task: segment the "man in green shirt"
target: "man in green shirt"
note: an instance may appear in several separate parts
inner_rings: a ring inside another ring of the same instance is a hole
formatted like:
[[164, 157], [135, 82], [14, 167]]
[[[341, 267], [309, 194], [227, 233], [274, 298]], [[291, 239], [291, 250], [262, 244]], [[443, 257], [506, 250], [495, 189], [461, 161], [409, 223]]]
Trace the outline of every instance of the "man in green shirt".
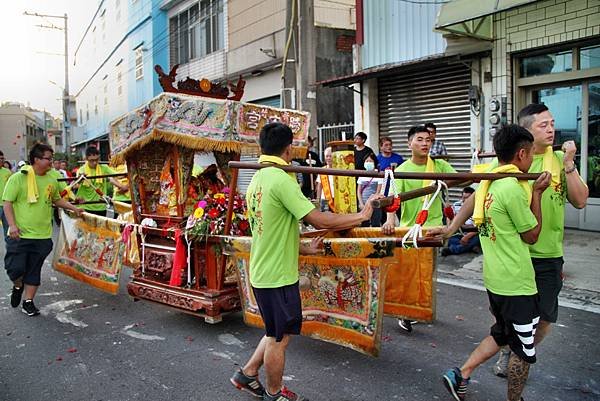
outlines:
[[52, 204], [70, 210], [80, 215], [83, 211], [60, 198], [58, 187], [58, 183], [54, 177], [47, 173], [52, 168], [53, 152], [52, 148], [44, 144], [35, 144], [29, 154], [30, 165], [23, 168], [9, 178], [3, 193], [4, 211], [9, 228], [6, 243], [5, 268], [10, 279], [13, 283], [11, 298], [11, 307], [18, 307], [23, 296], [22, 310], [29, 316], [39, 315], [39, 310], [35, 307], [33, 300], [40, 283], [41, 268], [45, 259], [52, 249]]
[[[4, 166], [5, 157], [2, 151], [0, 151], [0, 197], [3, 194], [6, 183], [8, 179], [12, 174], [12, 172]], [[2, 223], [4, 234], [5, 239], [8, 231], [8, 223], [5, 218], [3, 210], [0, 210], [0, 218]]]
[[[292, 159], [292, 146], [293, 134], [289, 127], [280, 123], [269, 123], [261, 131], [259, 140], [262, 154], [258, 162], [273, 166], [264, 168], [256, 172], [248, 188], [246, 197], [250, 224], [252, 229], [252, 245], [250, 255], [250, 282], [265, 325], [266, 334], [245, 366], [237, 371], [230, 380], [234, 386], [266, 401], [301, 401], [307, 399], [292, 392], [282, 385], [286, 349], [291, 335], [300, 333], [302, 321], [301, 302], [299, 288], [298, 260], [299, 252], [306, 254], [315, 254], [321, 241], [313, 241], [311, 247], [303, 248], [299, 247], [299, 221], [303, 220], [318, 229], [348, 229], [369, 220], [372, 213], [371, 199], [380, 197], [374, 194], [361, 212], [352, 214], [338, 215], [328, 212], [321, 212], [303, 195], [295, 177], [274, 166], [281, 165], [289, 165]], [[264, 363], [266, 376], [266, 390], [258, 380], [258, 371]]]
[[[452, 173], [456, 172], [452, 166], [444, 160], [438, 159], [434, 160], [429, 157], [430, 149], [434, 140], [425, 126], [416, 126], [410, 128], [408, 132], [408, 144], [411, 151], [411, 157], [396, 168], [394, 172], [425, 172]], [[400, 227], [412, 227], [415, 223], [416, 217], [429, 197], [423, 197], [401, 202]], [[443, 222], [441, 194], [436, 197], [429, 210], [427, 219], [423, 226], [428, 227], [442, 226]], [[422, 188], [424, 184], [423, 180], [407, 179], [396, 179], [395, 184], [398, 191], [400, 193]], [[386, 220], [382, 227], [383, 234], [390, 235], [394, 233], [396, 214], [388, 212]], [[399, 319], [398, 323], [400, 328], [408, 332], [412, 332], [412, 326], [413, 322], [407, 319]]]
[[[496, 320], [488, 335], [473, 352], [461, 368], [456, 367], [448, 371], [443, 377], [444, 384], [455, 400], [464, 400], [470, 376], [477, 367], [498, 353], [500, 347], [508, 345], [512, 351], [509, 363], [507, 400], [519, 401], [527, 378], [530, 364], [536, 361], [534, 337], [539, 320], [538, 299], [535, 276], [527, 244], [534, 244], [540, 235], [542, 218], [541, 203], [542, 194], [550, 183], [551, 174], [544, 172], [533, 185], [532, 190], [527, 182], [520, 182], [515, 178], [505, 178], [490, 182], [481, 182], [476, 193], [474, 220], [479, 227], [480, 239], [484, 257], [484, 284], [487, 289], [490, 309]], [[492, 171], [509, 173], [528, 171], [533, 158], [533, 136], [524, 128], [513, 124], [502, 128], [492, 141], [500, 164]]]
[[[577, 171], [574, 160], [577, 150], [574, 141], [566, 141], [563, 145], [563, 151], [552, 151], [555, 133], [553, 116], [544, 104], [529, 104], [518, 113], [518, 123], [533, 135], [533, 161], [528, 171], [533, 174], [548, 170], [552, 175], [551, 185], [544, 191], [541, 202], [544, 221], [538, 241], [529, 247], [536, 278], [536, 283], [540, 299], [540, 321], [535, 337], [536, 345], [550, 332], [551, 324], [557, 321], [558, 309], [558, 296], [562, 286], [564, 219], [567, 199], [574, 207], [581, 209], [585, 206], [589, 194], [589, 190]], [[473, 197], [466, 201], [462, 209], [447, 229], [431, 231], [432, 235], [443, 234], [446, 238], [456, 232], [473, 211]], [[506, 377], [510, 350], [503, 350], [493, 369], [498, 376]], [[498, 164], [495, 160], [492, 165]]]
[[[91, 183], [85, 181], [80, 184], [77, 190], [77, 197], [86, 202], [99, 202], [81, 205], [86, 212], [102, 216], [106, 216], [106, 203], [102, 202], [102, 198], [96, 191], [97, 188], [105, 195], [107, 195], [109, 182], [122, 192], [128, 191], [128, 186], [121, 183], [113, 177], [107, 178], [94, 178], [90, 179]], [[89, 146], [85, 151], [86, 163], [77, 170], [77, 175], [85, 175], [89, 177], [104, 175], [115, 174], [115, 171], [108, 166], [99, 163], [100, 157], [100, 152], [95, 146]]]

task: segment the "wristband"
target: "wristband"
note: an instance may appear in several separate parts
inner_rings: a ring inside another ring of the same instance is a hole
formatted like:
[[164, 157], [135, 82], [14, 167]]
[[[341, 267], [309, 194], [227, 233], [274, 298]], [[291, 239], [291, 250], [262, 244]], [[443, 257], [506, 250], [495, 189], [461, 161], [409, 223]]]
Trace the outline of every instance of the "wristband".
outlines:
[[565, 174], [569, 174], [572, 173], [577, 170], [577, 168], [575, 164], [573, 164], [573, 166], [569, 169], [565, 169]]

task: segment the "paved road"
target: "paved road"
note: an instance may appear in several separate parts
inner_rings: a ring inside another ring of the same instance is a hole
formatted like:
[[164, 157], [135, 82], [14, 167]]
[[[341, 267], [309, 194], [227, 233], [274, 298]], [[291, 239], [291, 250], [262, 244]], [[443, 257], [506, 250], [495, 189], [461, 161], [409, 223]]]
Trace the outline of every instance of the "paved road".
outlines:
[[[228, 315], [221, 324], [209, 325], [201, 320], [156, 304], [132, 301], [125, 292], [126, 275], [122, 276], [120, 293], [116, 296], [107, 295], [53, 271], [48, 264], [45, 268], [37, 304], [42, 310], [42, 316], [31, 318], [9, 305], [10, 283], [3, 273], [0, 280], [0, 318], [0, 401], [28, 400], [120, 400], [252, 400], [249, 396], [234, 389], [227, 380], [235, 368], [249, 357], [261, 335], [260, 331], [245, 326], [239, 314]], [[419, 324], [410, 336], [400, 332], [394, 319], [385, 319], [381, 357], [372, 358], [338, 346], [301, 337], [293, 339], [288, 353], [286, 383], [292, 389], [301, 391], [313, 401], [378, 400], [451, 400], [441, 382], [440, 375], [445, 369], [461, 362], [487, 332], [491, 319], [487, 309], [485, 293], [475, 290], [440, 284], [437, 291], [438, 319], [433, 325]], [[600, 344], [597, 340], [600, 327], [600, 315], [580, 310], [560, 308], [560, 325], [538, 351], [539, 362], [532, 370], [525, 396], [526, 400], [559, 400], [563, 401], [600, 400]], [[467, 401], [504, 400], [505, 381], [492, 375], [490, 362], [474, 374]]]

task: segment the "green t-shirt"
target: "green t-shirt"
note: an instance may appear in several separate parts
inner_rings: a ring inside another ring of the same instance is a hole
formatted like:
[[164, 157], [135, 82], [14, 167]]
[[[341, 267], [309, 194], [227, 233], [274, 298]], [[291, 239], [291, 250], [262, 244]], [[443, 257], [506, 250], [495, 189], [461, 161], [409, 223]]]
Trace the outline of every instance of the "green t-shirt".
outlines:
[[313, 210], [314, 206], [302, 193], [298, 183], [282, 170], [275, 167], [267, 167], [256, 172], [248, 188], [246, 196], [250, 224], [252, 231], [252, 243], [250, 257], [250, 282], [254, 288], [276, 288], [296, 283], [299, 279], [298, 270], [299, 244], [299, 220]]
[[[479, 228], [479, 235], [484, 257], [483, 270], [484, 286], [494, 294], [509, 296], [522, 295], [532, 295], [537, 293], [534, 270], [532, 264], [527, 244], [521, 239], [520, 234], [534, 228], [537, 224], [537, 220], [531, 211], [527, 195], [515, 178], [503, 178], [492, 182], [489, 187], [484, 206], [484, 222]], [[478, 191], [483, 187], [479, 186]]]
[[[100, 196], [95, 191], [93, 187], [88, 185], [84, 182], [82, 182], [79, 187], [76, 195], [86, 201], [97, 201], [101, 200]], [[92, 211], [101, 211], [106, 210], [106, 203], [99, 203], [95, 204], [85, 204], [80, 206], [85, 210]], [[103, 178], [100, 183], [96, 183], [96, 179], [91, 179], [91, 180], [95, 187], [100, 189], [106, 196], [108, 192], [108, 178]], [[101, 175], [114, 174], [115, 172], [109, 166], [100, 164]], [[85, 174], [85, 166], [78, 168], [77, 175]]]
[[6, 184], [2, 200], [12, 202], [17, 227], [19, 228], [22, 238], [31, 239], [47, 239], [52, 237], [52, 217], [53, 213], [52, 208], [53, 202], [60, 199], [58, 187], [58, 183], [52, 175], [48, 174], [41, 176], [36, 175], [36, 181], [39, 197], [37, 202], [33, 203], [29, 203], [27, 199], [27, 174], [17, 172], [11, 176]]
[[[420, 197], [401, 202], [401, 213], [400, 226], [405, 227], [414, 226], [417, 215], [423, 206], [424, 197]], [[440, 196], [438, 195], [431, 206], [428, 213], [428, 218], [423, 227], [440, 226], [443, 224], [442, 219], [442, 205]], [[423, 184], [423, 180], [407, 179], [395, 179], [397, 189], [400, 193], [422, 188]], [[426, 165], [417, 165], [409, 159], [395, 169], [395, 172], [418, 172], [422, 173], [426, 171]], [[433, 161], [435, 165], [434, 172], [443, 173], [453, 173], [457, 171], [445, 160], [437, 159]]]
[[[64, 176], [57, 170], [53, 168], [52, 168], [46, 173], [49, 175], [53, 177], [58, 180], [60, 178], [64, 178]], [[59, 193], [64, 190], [67, 186], [67, 183], [64, 181], [58, 181], [57, 180]]]
[[[555, 151], [554, 156], [560, 164], [561, 174], [561, 184], [554, 186], [551, 184], [544, 192], [541, 199], [542, 221], [542, 227], [537, 242], [529, 246], [531, 257], [540, 258], [551, 258], [563, 256], [563, 243], [565, 211], [565, 206], [567, 199], [567, 184], [564, 169], [564, 153], [561, 151]], [[533, 162], [529, 170], [530, 173], [538, 173], [543, 171], [543, 154], [534, 155]]]
[[8, 180], [12, 173], [11, 171], [4, 167], [0, 167], [0, 196], [2, 196], [6, 184]]

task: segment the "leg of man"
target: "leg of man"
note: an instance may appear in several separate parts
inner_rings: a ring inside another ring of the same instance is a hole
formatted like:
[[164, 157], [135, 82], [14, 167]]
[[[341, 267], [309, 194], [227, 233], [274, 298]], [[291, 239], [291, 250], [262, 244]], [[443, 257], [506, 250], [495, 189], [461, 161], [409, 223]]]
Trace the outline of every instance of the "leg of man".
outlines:
[[520, 401], [523, 390], [528, 376], [530, 364], [525, 361], [513, 353], [511, 353], [508, 368], [508, 386], [507, 397], [508, 401]]
[[283, 374], [285, 365], [285, 352], [290, 339], [289, 335], [284, 335], [283, 339], [278, 343], [274, 337], [268, 337], [264, 354], [264, 362], [266, 377], [267, 391], [273, 395], [278, 393], [282, 387]]
[[40, 313], [33, 304], [33, 300], [39, 287], [41, 279], [41, 270], [46, 258], [52, 250], [52, 239], [21, 239], [22, 244], [27, 250], [27, 262], [25, 274], [23, 279], [24, 287], [24, 292], [23, 311], [30, 316], [34, 316]]
[[448, 247], [450, 251], [450, 253], [456, 255], [461, 254], [467, 252], [466, 247], [463, 246], [460, 242], [462, 236], [458, 235], [457, 235], [450, 237], [448, 240]]
[[531, 258], [535, 271], [536, 284], [539, 294], [540, 319], [535, 336], [535, 342], [537, 346], [551, 331], [551, 323], [557, 322], [558, 310], [558, 296], [562, 288], [562, 274], [564, 261], [562, 257], [557, 258]]
[[259, 369], [263, 366], [264, 362], [264, 358], [265, 350], [268, 338], [265, 334], [262, 338], [258, 345], [253, 354], [246, 364], [242, 369], [242, 372], [248, 376], [254, 376], [258, 375]]
[[498, 352], [500, 348], [492, 336], [487, 336], [471, 354], [460, 370], [463, 378], [469, 378], [474, 370], [480, 365], [485, 362], [492, 357]]
[[13, 286], [11, 296], [11, 306], [15, 308], [19, 306], [21, 302], [24, 287], [23, 278], [25, 274], [27, 263], [27, 255], [21, 248], [21, 244], [20, 240], [15, 240], [5, 236], [6, 251], [4, 263], [9, 279], [13, 282]]

